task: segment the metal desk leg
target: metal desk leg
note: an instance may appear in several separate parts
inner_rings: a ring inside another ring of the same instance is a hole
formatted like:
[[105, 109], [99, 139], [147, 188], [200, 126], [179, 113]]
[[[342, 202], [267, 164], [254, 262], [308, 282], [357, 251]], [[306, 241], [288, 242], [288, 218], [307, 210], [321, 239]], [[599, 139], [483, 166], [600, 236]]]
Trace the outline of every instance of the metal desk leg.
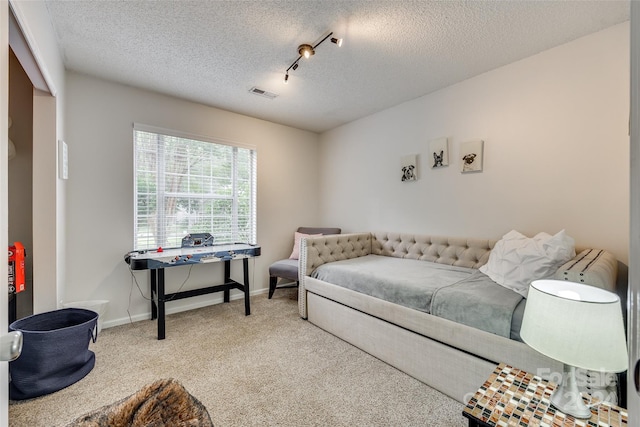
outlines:
[[156, 279], [157, 275], [156, 274], [157, 270], [151, 268], [150, 272], [150, 276], [151, 298], [151, 320], [155, 320], [157, 317], [157, 307], [156, 303], [157, 295], [157, 283]]
[[157, 282], [158, 294], [158, 340], [165, 339], [165, 280], [164, 269], [158, 269], [158, 278]]
[[[224, 282], [222, 282], [226, 284], [230, 283], [230, 260], [225, 260], [224, 263]], [[227, 288], [223, 290], [223, 302], [228, 303], [230, 300], [230, 290], [231, 289]]]
[[250, 315], [250, 296], [249, 279], [248, 262], [248, 258], [244, 258], [243, 261], [244, 286], [245, 309], [245, 315]]

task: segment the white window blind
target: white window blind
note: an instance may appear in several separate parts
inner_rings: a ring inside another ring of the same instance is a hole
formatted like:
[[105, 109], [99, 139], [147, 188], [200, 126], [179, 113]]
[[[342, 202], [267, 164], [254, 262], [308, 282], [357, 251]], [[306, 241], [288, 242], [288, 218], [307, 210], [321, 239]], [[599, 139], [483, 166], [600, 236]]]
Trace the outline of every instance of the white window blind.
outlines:
[[185, 234], [207, 232], [213, 235], [216, 243], [229, 243], [233, 242], [256, 243], [256, 153], [255, 149], [206, 138], [186, 135], [176, 132], [135, 124], [134, 129], [134, 195], [135, 199], [134, 246], [135, 250], [154, 249], [160, 247], [179, 247]]

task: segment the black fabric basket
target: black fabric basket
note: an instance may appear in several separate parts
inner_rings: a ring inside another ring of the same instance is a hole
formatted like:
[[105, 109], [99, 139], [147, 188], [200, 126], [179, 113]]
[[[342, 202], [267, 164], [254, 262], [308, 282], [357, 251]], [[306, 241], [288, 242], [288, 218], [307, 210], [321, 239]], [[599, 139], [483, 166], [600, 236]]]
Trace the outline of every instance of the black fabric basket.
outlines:
[[29, 399], [54, 392], [66, 387], [82, 379], [93, 369], [95, 362], [95, 354], [88, 349], [90, 340], [97, 341], [97, 312], [78, 308], [67, 308], [30, 316], [13, 322], [9, 327], [10, 331], [21, 331], [23, 335], [23, 348], [20, 357], [9, 364], [10, 379], [9, 388], [9, 398], [13, 400]]

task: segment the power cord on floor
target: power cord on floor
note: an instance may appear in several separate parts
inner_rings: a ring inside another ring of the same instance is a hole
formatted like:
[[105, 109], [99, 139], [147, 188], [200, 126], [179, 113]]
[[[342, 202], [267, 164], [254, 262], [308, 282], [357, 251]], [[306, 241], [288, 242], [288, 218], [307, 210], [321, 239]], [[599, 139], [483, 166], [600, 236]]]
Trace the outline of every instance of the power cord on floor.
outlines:
[[[140, 294], [142, 298], [148, 301], [152, 301], [152, 296], [147, 297], [144, 293], [139, 284], [137, 278], [134, 273], [129, 263], [129, 269], [132, 279], [129, 296], [127, 311], [130, 323], [133, 323], [132, 318], [130, 311], [134, 282], [138, 289]], [[189, 279], [190, 277], [193, 264], [191, 264], [186, 277], [180, 286], [178, 290], [174, 293], [172, 297], [164, 300], [167, 302], [172, 301], [176, 296], [183, 288]]]

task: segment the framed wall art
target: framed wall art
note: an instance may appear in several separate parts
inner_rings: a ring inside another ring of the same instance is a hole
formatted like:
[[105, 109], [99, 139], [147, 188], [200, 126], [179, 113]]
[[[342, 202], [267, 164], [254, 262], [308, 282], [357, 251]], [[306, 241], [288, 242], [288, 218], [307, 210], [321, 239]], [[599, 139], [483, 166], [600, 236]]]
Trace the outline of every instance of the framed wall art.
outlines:
[[462, 161], [461, 173], [477, 172], [481, 172], [483, 169], [483, 149], [484, 141], [480, 140], [475, 140], [462, 143], [461, 146], [460, 156]]
[[417, 180], [417, 155], [408, 155], [401, 158], [401, 167], [402, 175], [401, 182], [409, 181], [413, 181]]
[[433, 169], [443, 167], [449, 165], [448, 142], [447, 137], [435, 139], [429, 142], [429, 150], [430, 154], [428, 158], [431, 163]]

